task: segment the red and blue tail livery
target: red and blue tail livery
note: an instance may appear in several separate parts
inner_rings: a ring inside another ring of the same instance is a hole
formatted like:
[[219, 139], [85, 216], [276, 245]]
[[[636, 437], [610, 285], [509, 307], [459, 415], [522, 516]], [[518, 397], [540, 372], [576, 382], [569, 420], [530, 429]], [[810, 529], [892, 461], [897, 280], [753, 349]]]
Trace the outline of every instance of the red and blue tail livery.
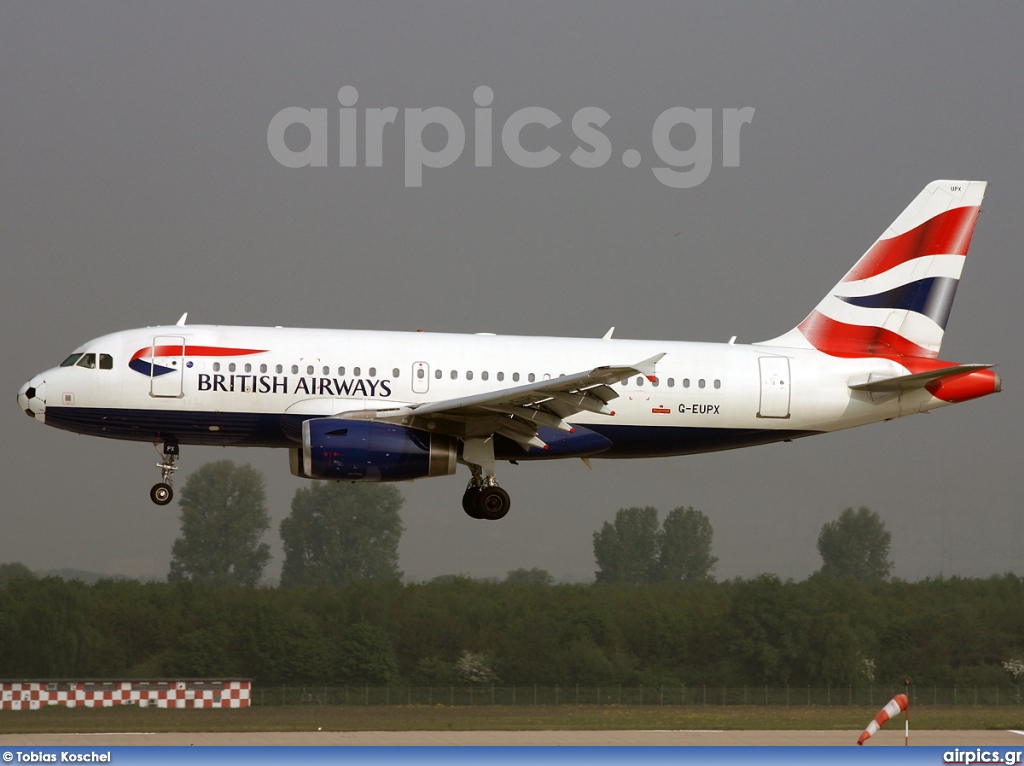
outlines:
[[162, 444], [161, 481], [150, 490], [154, 503], [168, 504], [182, 445], [237, 445], [286, 449], [292, 473], [310, 479], [345, 481], [401, 481], [453, 475], [461, 464], [470, 472], [461, 507], [471, 518], [495, 520], [507, 514], [511, 499], [495, 478], [499, 462], [565, 458], [600, 459], [678, 456], [785, 441], [924, 412], [1001, 391], [1001, 380], [989, 364], [940, 360], [939, 354], [986, 187], [985, 182], [944, 180], [929, 183], [797, 327], [772, 340], [747, 345], [617, 339], [611, 331], [594, 338], [535, 337], [205, 325], [179, 324], [111, 333], [84, 344], [58, 366], [33, 377], [18, 391], [18, 405], [34, 420], [75, 433]]
[[880, 355], [937, 358], [986, 187], [984, 182], [934, 181], [925, 188], [796, 329], [776, 342], [814, 348], [835, 356]]

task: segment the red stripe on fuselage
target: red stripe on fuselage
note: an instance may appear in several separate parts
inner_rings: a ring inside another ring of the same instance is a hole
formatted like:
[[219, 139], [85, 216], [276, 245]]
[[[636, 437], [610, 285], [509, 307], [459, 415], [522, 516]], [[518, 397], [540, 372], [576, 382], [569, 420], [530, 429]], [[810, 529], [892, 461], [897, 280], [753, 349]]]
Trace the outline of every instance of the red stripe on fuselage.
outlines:
[[184, 355], [191, 356], [236, 356], [263, 353], [267, 350], [253, 349], [245, 349], [192, 345], [186, 345], [183, 350], [182, 345], [164, 345], [154, 347], [148, 346], [138, 350], [132, 357], [130, 362], [147, 355], [160, 356], [180, 356]]
[[1001, 390], [1001, 386], [998, 374], [990, 369], [985, 369], [939, 379], [928, 384], [926, 388], [933, 396], [941, 400], [952, 403], [961, 402], [995, 393]]
[[846, 282], [864, 279], [883, 273], [896, 266], [919, 257], [949, 254], [965, 256], [968, 250], [980, 207], [974, 206], [956, 208], [942, 212], [911, 230], [891, 238], [878, 240], [842, 280]]

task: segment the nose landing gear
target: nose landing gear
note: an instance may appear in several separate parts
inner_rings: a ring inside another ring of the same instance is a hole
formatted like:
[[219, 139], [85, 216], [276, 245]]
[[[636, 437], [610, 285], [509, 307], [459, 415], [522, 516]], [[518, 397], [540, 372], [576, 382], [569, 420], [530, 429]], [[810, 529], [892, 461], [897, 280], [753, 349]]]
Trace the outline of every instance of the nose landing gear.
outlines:
[[180, 454], [179, 445], [171, 442], [164, 442], [162, 453], [163, 461], [157, 464], [161, 471], [161, 482], [154, 485], [150, 491], [150, 498], [154, 504], [162, 506], [169, 504], [173, 498], [172, 475], [178, 468], [177, 464]]

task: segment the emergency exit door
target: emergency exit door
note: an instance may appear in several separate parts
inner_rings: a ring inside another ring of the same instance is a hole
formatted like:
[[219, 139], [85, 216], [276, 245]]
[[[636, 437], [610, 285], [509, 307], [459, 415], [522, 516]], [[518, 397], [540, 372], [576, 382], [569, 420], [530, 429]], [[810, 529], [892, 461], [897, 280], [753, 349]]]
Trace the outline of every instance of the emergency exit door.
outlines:
[[760, 404], [757, 416], [763, 418], [789, 418], [791, 395], [790, 367], [788, 357], [763, 357], [759, 358], [760, 380]]
[[182, 382], [183, 378], [185, 343], [184, 337], [178, 336], [156, 336], [153, 341], [151, 361], [151, 397], [180, 398], [183, 394]]
[[427, 393], [429, 389], [429, 381], [430, 369], [428, 364], [424, 362], [417, 362], [413, 364], [412, 375], [412, 392], [422, 394]]

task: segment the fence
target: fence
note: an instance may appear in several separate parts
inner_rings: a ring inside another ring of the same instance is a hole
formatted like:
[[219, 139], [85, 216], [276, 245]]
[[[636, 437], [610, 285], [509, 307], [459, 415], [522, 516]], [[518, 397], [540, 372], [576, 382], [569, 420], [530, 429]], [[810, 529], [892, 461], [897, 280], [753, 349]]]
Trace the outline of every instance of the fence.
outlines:
[[0, 680], [0, 710], [38, 710], [49, 706], [78, 707], [103, 707], [126, 706], [169, 708], [235, 708], [248, 707], [250, 703], [251, 683], [249, 679], [189, 679], [129, 680], [109, 679], [44, 679], [40, 680], [22, 679], [18, 680]]
[[[896, 694], [904, 691], [904, 687], [778, 687], [756, 686], [732, 687], [694, 686], [606, 687], [562, 686], [447, 686], [421, 687], [404, 686], [382, 687], [358, 686], [330, 687], [324, 686], [278, 687], [255, 684], [251, 694], [251, 705], [355, 705], [362, 706], [403, 705], [488, 706], [584, 705], [599, 706], [669, 705], [682, 706], [734, 705], [774, 706], [882, 706]], [[1020, 706], [1022, 702], [1022, 687], [921, 687], [910, 685], [910, 704], [917, 706]]]

